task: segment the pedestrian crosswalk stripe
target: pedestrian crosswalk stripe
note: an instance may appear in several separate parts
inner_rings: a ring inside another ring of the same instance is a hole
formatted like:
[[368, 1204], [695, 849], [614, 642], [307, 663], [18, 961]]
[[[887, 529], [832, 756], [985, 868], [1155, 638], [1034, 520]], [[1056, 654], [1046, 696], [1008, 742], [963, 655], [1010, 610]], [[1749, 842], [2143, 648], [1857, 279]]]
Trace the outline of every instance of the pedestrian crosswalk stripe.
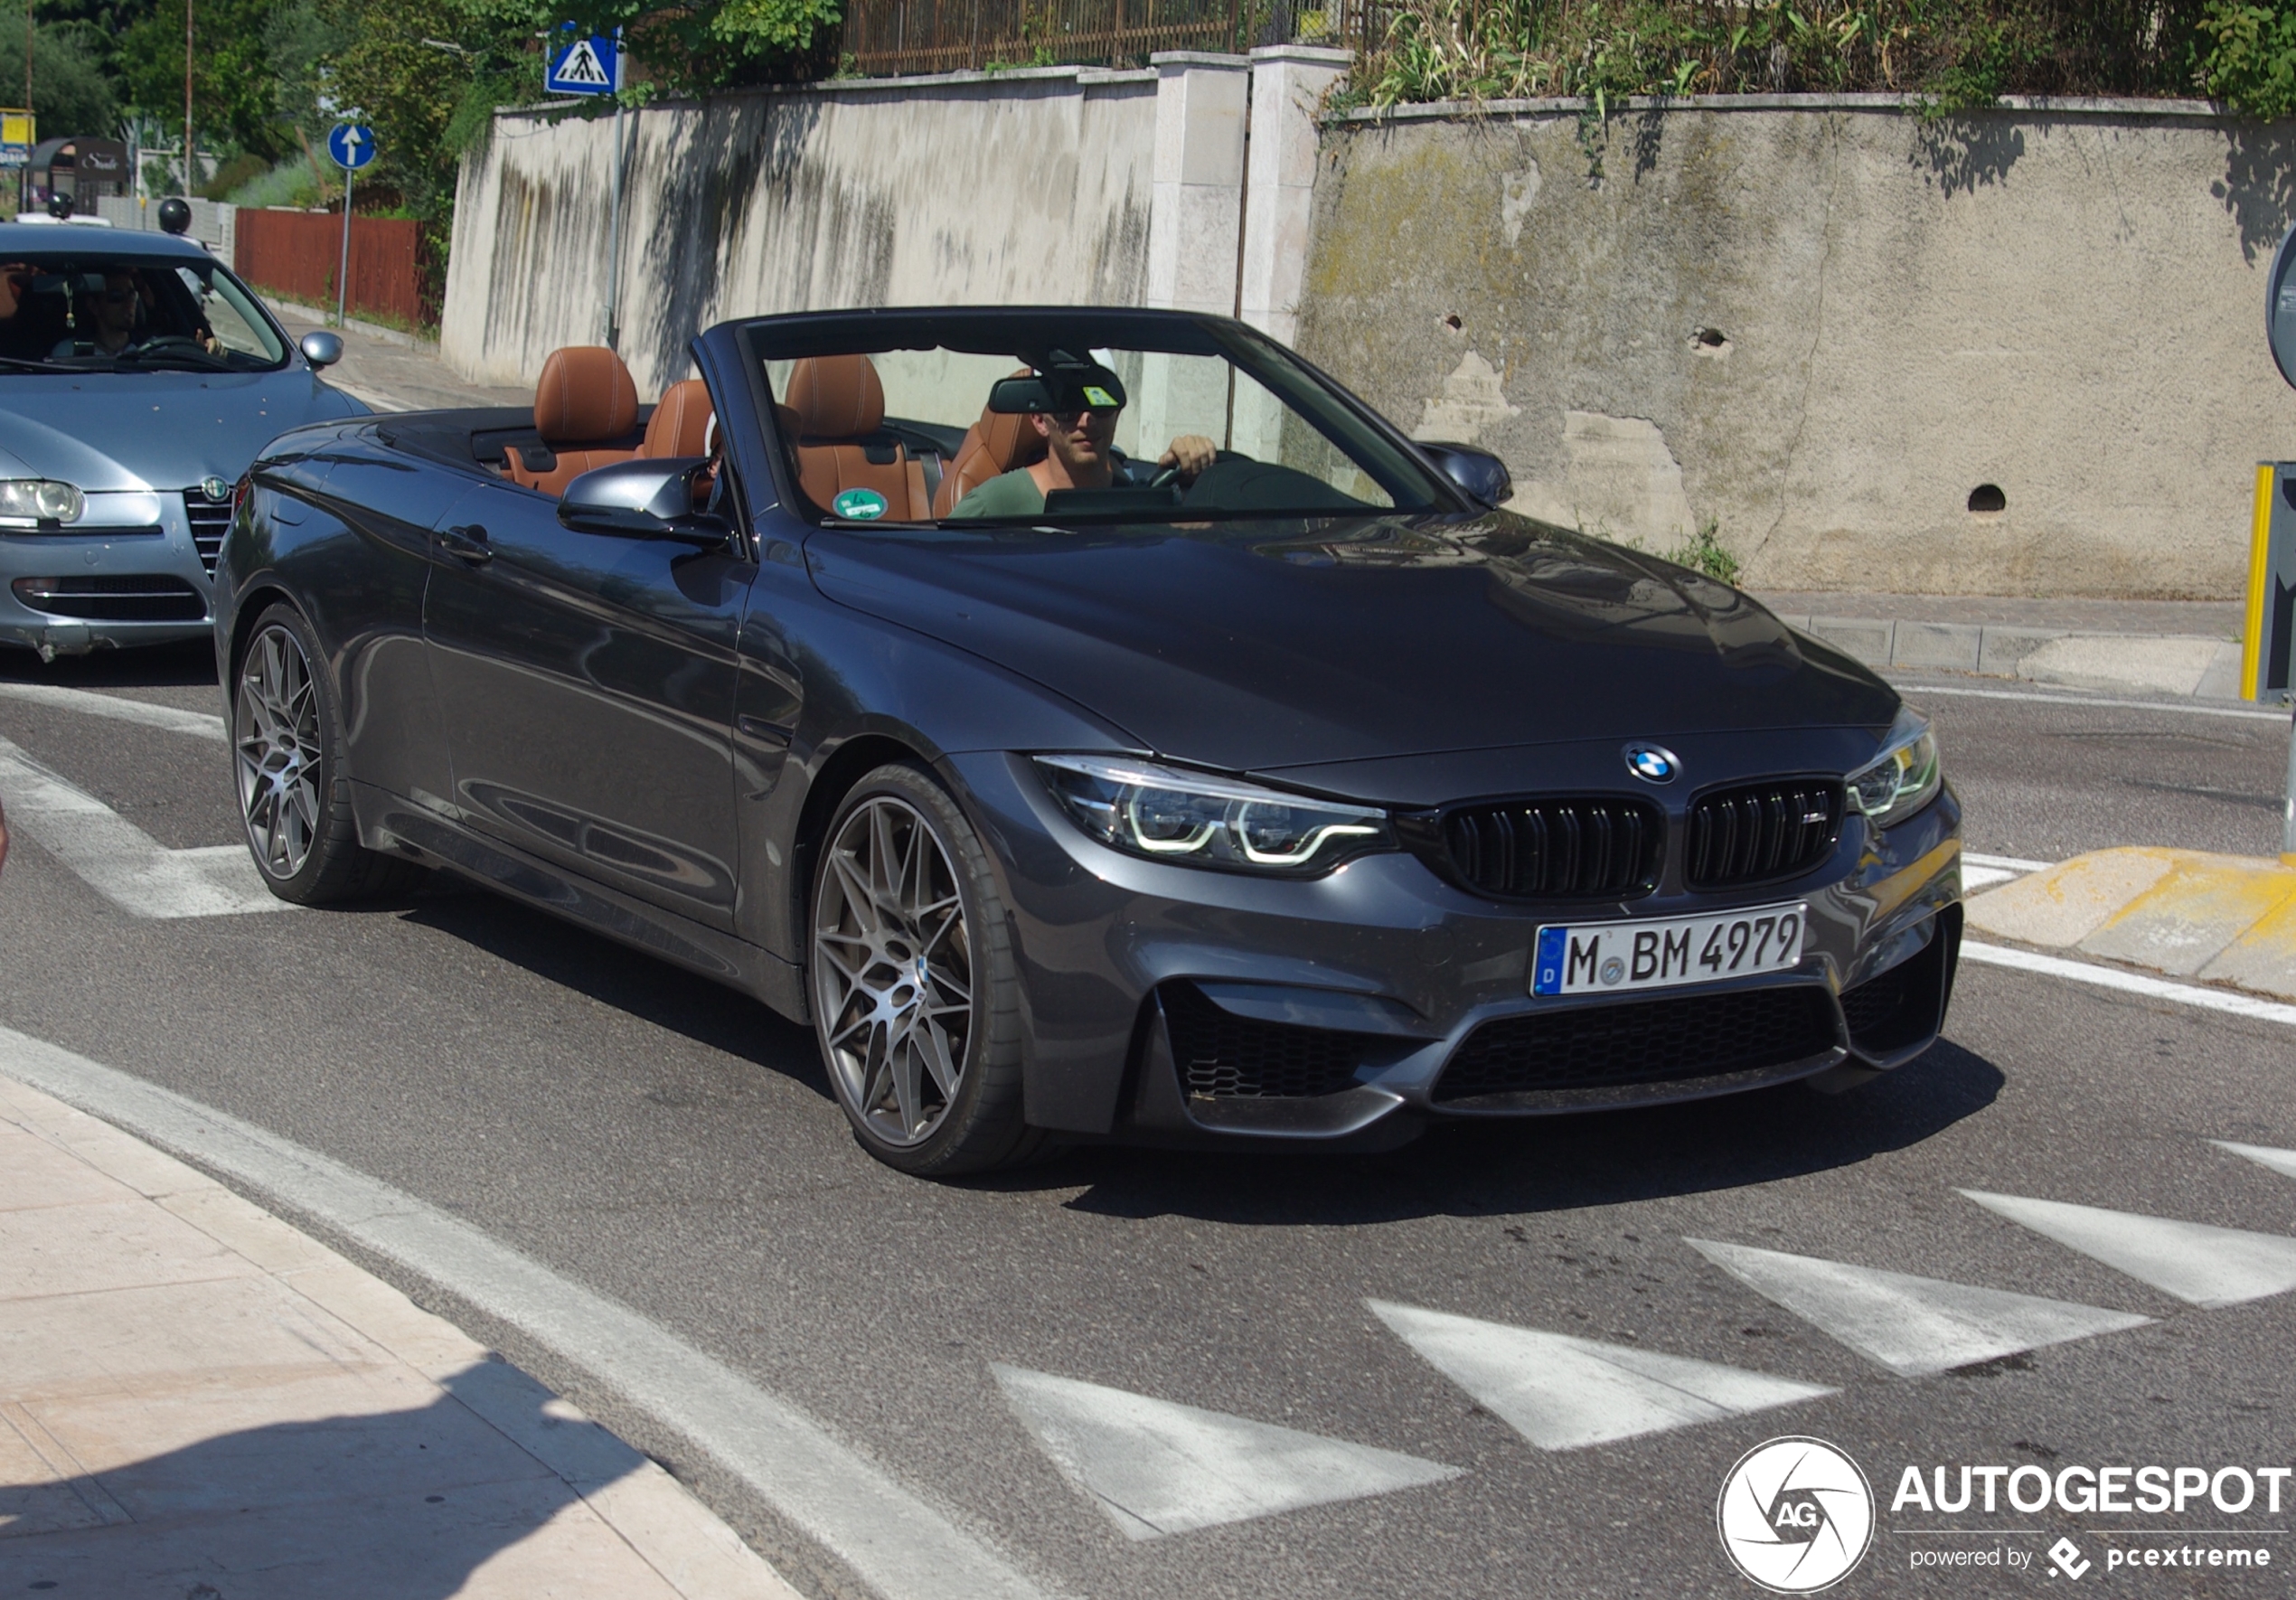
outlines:
[[1905, 1377], [1924, 1376], [2065, 1341], [2141, 1325], [2151, 1320], [2140, 1314], [1692, 1238], [1684, 1241], [1752, 1289], [1877, 1363]]
[[2220, 1148], [2262, 1165], [2284, 1176], [2296, 1177], [2296, 1150], [2263, 1147], [2217, 1140], [2212, 1142]]
[[994, 1364], [992, 1369], [1009, 1404], [1065, 1477], [1091, 1498], [1127, 1537], [1138, 1540], [1441, 1482], [1460, 1475], [1460, 1469], [1412, 1456], [1040, 1372]]
[[1959, 1192], [1994, 1212], [2180, 1299], [2203, 1307], [2219, 1307], [2280, 1294], [2296, 1287], [2296, 1238], [2070, 1204], [1963, 1190]]
[[1831, 1388], [1706, 1361], [1378, 1301], [1368, 1301], [1369, 1309], [1414, 1351], [1540, 1450], [1568, 1450], [1656, 1433], [1831, 1395]]

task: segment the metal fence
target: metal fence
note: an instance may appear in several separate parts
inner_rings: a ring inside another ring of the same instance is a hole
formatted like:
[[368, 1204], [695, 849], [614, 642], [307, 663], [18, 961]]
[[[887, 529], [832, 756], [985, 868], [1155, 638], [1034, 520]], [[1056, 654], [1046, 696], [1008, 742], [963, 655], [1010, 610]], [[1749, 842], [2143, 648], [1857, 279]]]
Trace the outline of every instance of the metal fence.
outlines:
[[1044, 64], [1138, 65], [1158, 51], [1232, 52], [1278, 42], [1356, 43], [1375, 20], [1371, 0], [1331, 0], [1328, 5], [1309, 5], [1295, 0], [852, 0], [846, 8], [842, 50], [861, 73], [874, 77]]
[[[242, 207], [237, 216], [237, 271], [257, 287], [315, 306], [331, 308], [337, 302], [336, 279], [343, 248], [342, 214]], [[348, 307], [351, 314], [382, 315], [410, 326], [436, 325], [439, 309], [431, 302], [421, 268], [419, 223], [410, 219], [353, 216], [351, 233]]]

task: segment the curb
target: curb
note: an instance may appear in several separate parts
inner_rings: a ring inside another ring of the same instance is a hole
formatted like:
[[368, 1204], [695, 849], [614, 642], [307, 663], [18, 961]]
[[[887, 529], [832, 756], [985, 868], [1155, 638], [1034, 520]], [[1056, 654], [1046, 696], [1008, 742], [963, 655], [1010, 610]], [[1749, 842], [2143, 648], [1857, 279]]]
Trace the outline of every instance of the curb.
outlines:
[[466, 1407], [553, 1474], [671, 1588], [686, 1600], [798, 1600], [798, 1592], [667, 1472], [541, 1384], [385, 1283], [212, 1179], [115, 1126], [7, 1076], [0, 1076], [0, 1118], [123, 1185], [240, 1257], [408, 1367]]
[[2241, 698], [2239, 642], [2197, 635], [2099, 633], [2025, 625], [1943, 623], [1899, 619], [1781, 614], [1780, 620], [1872, 667], [1955, 672], [2084, 689], [2131, 691], [2174, 696], [2232, 700]]
[[2079, 951], [2084, 955], [2289, 1000], [2296, 1000], [2296, 858], [2249, 858], [2178, 850], [2131, 847], [2089, 852], [1971, 897], [1964, 911], [1970, 929], [2037, 948]]

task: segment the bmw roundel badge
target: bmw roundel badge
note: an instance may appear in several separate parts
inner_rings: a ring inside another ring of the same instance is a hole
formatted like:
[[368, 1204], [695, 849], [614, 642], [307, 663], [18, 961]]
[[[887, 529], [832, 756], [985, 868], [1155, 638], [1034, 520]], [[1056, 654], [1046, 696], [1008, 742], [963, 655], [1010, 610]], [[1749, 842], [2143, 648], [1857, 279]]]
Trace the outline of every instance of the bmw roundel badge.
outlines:
[[1680, 774], [1680, 763], [1674, 754], [1661, 747], [1644, 743], [1633, 743], [1624, 748], [1624, 758], [1630, 769], [1637, 777], [1654, 785], [1669, 784]]

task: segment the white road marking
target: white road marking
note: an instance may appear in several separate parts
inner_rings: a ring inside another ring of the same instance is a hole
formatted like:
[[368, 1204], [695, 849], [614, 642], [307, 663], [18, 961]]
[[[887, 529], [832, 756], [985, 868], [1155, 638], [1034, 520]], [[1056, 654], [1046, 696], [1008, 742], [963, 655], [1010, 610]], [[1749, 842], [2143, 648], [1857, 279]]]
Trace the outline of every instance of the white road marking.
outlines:
[[2285, 1025], [2296, 1025], [2296, 1005], [2264, 1000], [2235, 992], [2169, 982], [2113, 967], [1965, 940], [1961, 946], [1962, 959], [2058, 977], [2156, 999]]
[[632, 1309], [561, 1276], [467, 1224], [365, 1174], [200, 1103], [12, 1030], [0, 1029], [0, 1071], [239, 1183], [383, 1256], [529, 1335], [685, 1435], [888, 1600], [1034, 1600], [1049, 1592], [799, 1409]]
[[1421, 1356], [1541, 1450], [1562, 1451], [1642, 1435], [1832, 1395], [1831, 1388], [1708, 1362], [1371, 1300], [1368, 1307]]
[[2211, 1141], [2220, 1148], [2245, 1158], [2282, 1175], [2296, 1178], [2296, 1150], [2256, 1146], [2219, 1140]]
[[2277, 1294], [2296, 1287], [2296, 1238], [2058, 1202], [1962, 1190], [1962, 1195], [1992, 1211], [2178, 1298], [2203, 1307], [2220, 1307]]
[[1129, 1539], [1139, 1540], [1440, 1482], [1460, 1475], [1460, 1469], [1404, 1454], [1040, 1372], [993, 1364], [992, 1369], [1009, 1404], [1066, 1478], [1090, 1497]]
[[0, 738], [0, 802], [14, 824], [113, 904], [138, 918], [166, 919], [270, 912], [298, 908], [271, 894], [244, 845], [168, 850], [99, 801], [42, 766], [10, 741]]
[[2045, 703], [2063, 706], [2114, 708], [2270, 721], [2286, 725], [2291, 720], [2288, 714], [2233, 707], [2105, 697], [2091, 697], [2075, 693], [2044, 693], [1892, 682], [1894, 687], [1907, 697], [1944, 696]]
[[2068, 1341], [2139, 1326], [2152, 1320], [2140, 1314], [1690, 1238], [1686, 1242], [1744, 1284], [1859, 1353], [1904, 1376], [1918, 1377]]
[[228, 739], [222, 717], [217, 714], [193, 711], [57, 685], [0, 682], [0, 697], [15, 701], [225, 742]]
[[1966, 852], [1962, 856], [1964, 863], [1976, 865], [1990, 870], [2004, 871], [2015, 874], [2022, 874], [2047, 870], [2058, 863]]

